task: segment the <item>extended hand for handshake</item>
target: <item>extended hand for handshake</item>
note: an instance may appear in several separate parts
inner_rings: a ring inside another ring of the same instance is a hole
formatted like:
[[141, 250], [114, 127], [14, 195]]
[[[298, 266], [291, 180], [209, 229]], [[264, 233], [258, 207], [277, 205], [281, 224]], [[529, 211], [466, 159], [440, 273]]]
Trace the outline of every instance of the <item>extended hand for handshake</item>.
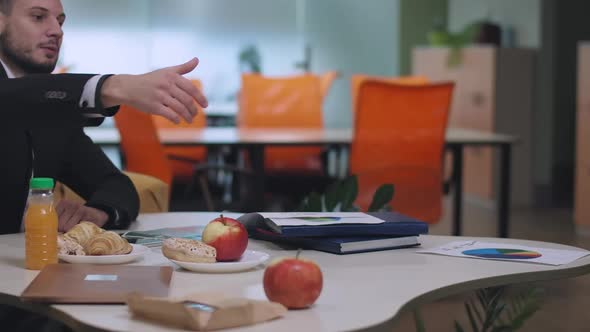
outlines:
[[182, 76], [191, 72], [196, 68], [199, 62], [198, 58], [194, 58], [188, 62], [175, 66], [161, 69], [141, 75], [114, 75], [106, 80], [101, 91], [102, 100], [104, 107], [111, 107], [124, 104], [131, 106], [143, 112], [162, 116], [176, 123], [180, 122], [181, 117], [190, 123], [197, 114], [197, 108], [195, 101], [203, 108], [207, 108], [208, 102], [202, 92], [192, 84], [190, 80]]

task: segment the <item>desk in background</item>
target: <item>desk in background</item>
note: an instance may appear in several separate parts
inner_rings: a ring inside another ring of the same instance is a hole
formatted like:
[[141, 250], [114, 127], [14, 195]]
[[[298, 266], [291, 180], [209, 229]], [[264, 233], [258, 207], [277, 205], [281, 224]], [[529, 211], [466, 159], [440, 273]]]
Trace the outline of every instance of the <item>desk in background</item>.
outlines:
[[[258, 180], [253, 183], [253, 197], [258, 198], [253, 204], [253, 211], [262, 211], [264, 207], [263, 197], [264, 189], [264, 146], [284, 146], [295, 145], [326, 146], [339, 151], [338, 156], [340, 168], [339, 172], [340, 176], [346, 174], [347, 155], [348, 148], [352, 141], [353, 133], [352, 129], [292, 129], [288, 130], [252, 129], [238, 129], [234, 127], [214, 127], [201, 130], [187, 129], [165, 129], [159, 130], [159, 135], [163, 144], [173, 146], [199, 145], [210, 146], [228, 146], [249, 149], [252, 167]], [[489, 146], [498, 148], [500, 153], [500, 161], [497, 203], [498, 207], [497, 220], [499, 237], [508, 237], [509, 230], [510, 204], [511, 162], [512, 146], [517, 142], [517, 138], [512, 136], [471, 130], [448, 128], [446, 138], [446, 146], [452, 152], [453, 160], [453, 172], [452, 176], [453, 194], [453, 235], [461, 235], [463, 203], [463, 152], [465, 147], [482, 146]], [[96, 144], [104, 146], [118, 146], [120, 138], [118, 132], [115, 128], [85, 128], [86, 132]]]
[[236, 122], [236, 117], [238, 110], [237, 102], [214, 102], [209, 104], [208, 108], [204, 110], [207, 117], [207, 127], [228, 127], [235, 126]]

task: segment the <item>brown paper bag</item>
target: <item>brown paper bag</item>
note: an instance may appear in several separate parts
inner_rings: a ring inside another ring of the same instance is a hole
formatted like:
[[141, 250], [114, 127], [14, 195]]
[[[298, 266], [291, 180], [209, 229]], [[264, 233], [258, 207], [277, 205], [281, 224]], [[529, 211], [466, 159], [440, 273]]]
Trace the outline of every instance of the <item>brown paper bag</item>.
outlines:
[[220, 293], [199, 293], [176, 299], [156, 298], [149, 298], [135, 292], [128, 297], [127, 303], [132, 314], [136, 317], [160, 323], [166, 325], [196, 331], [207, 331], [251, 325], [267, 321], [281, 317], [287, 312], [287, 308], [278, 303], [240, 298], [232, 298]]

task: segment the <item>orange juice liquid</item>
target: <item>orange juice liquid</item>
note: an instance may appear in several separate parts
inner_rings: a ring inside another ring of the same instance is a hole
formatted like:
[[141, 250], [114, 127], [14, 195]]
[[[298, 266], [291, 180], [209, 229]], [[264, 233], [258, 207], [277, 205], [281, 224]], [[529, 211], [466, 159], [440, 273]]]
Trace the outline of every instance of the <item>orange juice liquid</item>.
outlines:
[[35, 202], [34, 200], [29, 202], [25, 217], [25, 228], [26, 250], [25, 268], [31, 270], [41, 270], [45, 265], [57, 263], [58, 259], [57, 239], [58, 227], [58, 216], [51, 202]]

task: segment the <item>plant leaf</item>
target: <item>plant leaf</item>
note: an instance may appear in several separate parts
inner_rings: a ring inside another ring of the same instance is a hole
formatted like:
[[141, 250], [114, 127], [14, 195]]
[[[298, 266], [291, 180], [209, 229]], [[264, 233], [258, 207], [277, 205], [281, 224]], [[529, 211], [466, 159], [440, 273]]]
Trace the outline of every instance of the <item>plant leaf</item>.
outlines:
[[512, 330], [517, 330], [521, 328], [528, 319], [534, 315], [541, 307], [541, 291], [535, 288], [531, 288], [525, 293], [519, 296], [514, 302], [518, 302], [519, 309], [514, 312], [514, 316], [509, 323]]
[[325, 207], [327, 212], [333, 212], [338, 204], [338, 203], [342, 201], [343, 196], [342, 183], [341, 181], [337, 181], [330, 185], [327, 189], [325, 195]]
[[313, 192], [306, 198], [306, 203], [302, 212], [322, 212], [322, 197], [317, 193]]
[[454, 321], [454, 325], [455, 329], [456, 332], [464, 332], [464, 330], [460, 324], [456, 321]]
[[377, 189], [374, 195], [372, 202], [369, 207], [368, 212], [373, 212], [380, 211], [384, 207], [390, 203], [394, 196], [394, 184], [384, 184]]
[[463, 47], [475, 41], [475, 38], [481, 26], [481, 22], [477, 22], [470, 24], [463, 29], [464, 30], [460, 32], [457, 37], [457, 45]]
[[417, 309], [413, 311], [415, 326], [416, 324], [416, 332], [425, 332], [425, 328], [424, 321], [419, 310]]
[[476, 293], [476, 297], [477, 297], [480, 304], [484, 309], [484, 311], [487, 306], [487, 302], [486, 294], [484, 290], [478, 290]]
[[485, 319], [482, 327], [482, 331], [486, 331], [492, 327], [495, 321], [502, 313], [505, 307], [505, 305], [501, 302], [501, 298], [503, 293], [503, 287], [497, 287], [495, 288], [490, 288], [482, 290], [484, 292], [484, 296], [487, 302], [486, 307], [486, 319]]
[[476, 316], [477, 320], [477, 321], [479, 324], [483, 323], [483, 316], [482, 318], [481, 310], [478, 310], [476, 303], [472, 300], [469, 300], [469, 302], [471, 305]]
[[356, 198], [358, 194], [358, 181], [356, 175], [353, 175], [343, 181], [341, 187], [342, 193], [341, 204], [340, 208], [342, 212], [346, 212], [351, 209]]
[[468, 302], [464, 304], [472, 329], [474, 332], [479, 330], [478, 327], [478, 325], [474, 317], [473, 311], [478, 309], [474, 308], [472, 310], [472, 307], [470, 303]]
[[[508, 303], [503, 300], [505, 293], [505, 287], [495, 287], [493, 288], [481, 289], [476, 292], [475, 297], [478, 302], [472, 299], [465, 302], [465, 306], [473, 331], [509, 332], [515, 331], [521, 328], [524, 324], [540, 307], [540, 290], [535, 288], [530, 289], [526, 292], [518, 295]], [[455, 320], [455, 331], [462, 331], [461, 326]], [[481, 314], [482, 310], [484, 315], [483, 320]], [[482, 324], [479, 327], [477, 323]]]
[[498, 304], [490, 314], [486, 321], [487, 324], [484, 327], [484, 331], [486, 331], [494, 326], [494, 325], [502, 314], [506, 306], [506, 305], [500, 302], [498, 302]]

